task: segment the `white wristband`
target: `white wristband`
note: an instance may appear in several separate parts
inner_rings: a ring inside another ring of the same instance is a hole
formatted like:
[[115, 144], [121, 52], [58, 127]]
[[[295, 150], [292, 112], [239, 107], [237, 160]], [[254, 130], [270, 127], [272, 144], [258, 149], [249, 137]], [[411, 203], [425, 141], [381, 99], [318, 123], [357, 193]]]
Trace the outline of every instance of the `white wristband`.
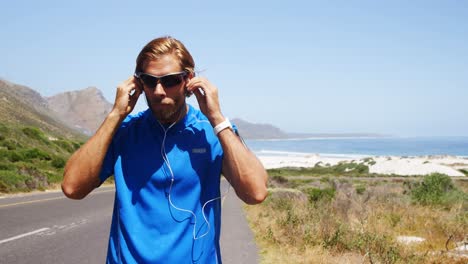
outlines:
[[229, 120], [229, 119], [226, 118], [224, 121], [214, 127], [214, 131], [217, 136], [222, 130], [223, 130], [227, 128], [231, 128], [232, 130], [232, 126]]

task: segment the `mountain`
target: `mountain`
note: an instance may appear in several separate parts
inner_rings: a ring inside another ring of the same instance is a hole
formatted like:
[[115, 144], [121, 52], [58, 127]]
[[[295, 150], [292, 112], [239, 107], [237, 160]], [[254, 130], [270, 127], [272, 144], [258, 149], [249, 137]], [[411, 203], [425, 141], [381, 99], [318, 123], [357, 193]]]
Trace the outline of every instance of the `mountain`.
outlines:
[[51, 136], [57, 137], [72, 138], [70, 137], [83, 139], [86, 137], [62, 121], [60, 117], [50, 108], [46, 99], [42, 97], [39, 93], [28, 87], [12, 83], [6, 80], [0, 79], [0, 123], [21, 127], [28, 126], [36, 127], [47, 133], [51, 134]]
[[[100, 90], [95, 87], [91, 87], [81, 90], [65, 92], [50, 97], [44, 98], [37, 92], [28, 87], [8, 82], [0, 79], [0, 121], [5, 122], [15, 122], [38, 127], [46, 131], [53, 131], [63, 136], [83, 133], [89, 136], [96, 131], [112, 108], [112, 104], [107, 101]], [[349, 134], [344, 133], [340, 134], [313, 133], [288, 133], [270, 124], [257, 124], [236, 118], [231, 120], [237, 127], [242, 137], [246, 139], [276, 139], [299, 138], [322, 137], [380, 137], [383, 135], [359, 133]]]
[[288, 138], [288, 134], [280, 129], [270, 124], [259, 124], [251, 123], [247, 121], [237, 118], [231, 120], [237, 127], [240, 135], [245, 139], [275, 139]]
[[391, 137], [391, 135], [380, 134], [376, 133], [288, 133], [288, 138], [376, 138]]
[[237, 127], [241, 136], [245, 139], [295, 139], [318, 138], [357, 138], [380, 137], [386, 137], [389, 135], [385, 135], [373, 133], [292, 133], [286, 132], [277, 127], [270, 124], [259, 124], [251, 123], [241, 119], [237, 118], [232, 120], [232, 124], [233, 122]]
[[[55, 95], [47, 98], [47, 104], [61, 119], [66, 121], [70, 125], [88, 135], [93, 134], [99, 127], [112, 108], [112, 104], [107, 101], [103, 96], [100, 90], [94, 87], [90, 87], [82, 90], [66, 92]], [[250, 123], [241, 119], [233, 119], [232, 121], [236, 124], [242, 137], [246, 139], [258, 139], [287, 138], [288, 134], [269, 124], [256, 124]]]
[[86, 134], [90, 135], [96, 131], [112, 108], [112, 104], [107, 101], [102, 94], [102, 92], [95, 87], [89, 87], [82, 90], [61, 93], [47, 98], [47, 102], [50, 108], [55, 111], [62, 120], [66, 120], [72, 126]]

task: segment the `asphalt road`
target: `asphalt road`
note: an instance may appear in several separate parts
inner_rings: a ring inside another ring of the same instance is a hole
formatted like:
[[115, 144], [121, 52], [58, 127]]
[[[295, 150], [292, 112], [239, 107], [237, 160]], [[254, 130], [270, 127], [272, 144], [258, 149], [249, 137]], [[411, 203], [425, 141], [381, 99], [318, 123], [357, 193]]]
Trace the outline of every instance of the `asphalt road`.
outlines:
[[[108, 239], [114, 195], [114, 187], [101, 187], [82, 200], [76, 201], [65, 198], [61, 192], [52, 192], [0, 198], [0, 263], [48, 263], [105, 263]], [[251, 233], [243, 214], [241, 202], [232, 190], [223, 202], [222, 229], [221, 245], [222, 249], [223, 263], [258, 263], [258, 252]]]

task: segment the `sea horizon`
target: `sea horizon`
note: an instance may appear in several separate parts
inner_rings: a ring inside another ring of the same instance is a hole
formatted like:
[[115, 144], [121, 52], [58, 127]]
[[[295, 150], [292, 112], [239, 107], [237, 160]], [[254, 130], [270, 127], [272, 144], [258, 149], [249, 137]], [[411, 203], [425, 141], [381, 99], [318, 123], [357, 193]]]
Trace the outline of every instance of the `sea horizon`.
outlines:
[[258, 155], [285, 155], [289, 156], [300, 155], [311, 155], [318, 154], [322, 156], [341, 157], [348, 157], [355, 158], [369, 156], [449, 156], [468, 157], [468, 136], [424, 136], [420, 137], [358, 137], [324, 138], [280, 139], [255, 139], [245, 140], [247, 145], [252, 151]]

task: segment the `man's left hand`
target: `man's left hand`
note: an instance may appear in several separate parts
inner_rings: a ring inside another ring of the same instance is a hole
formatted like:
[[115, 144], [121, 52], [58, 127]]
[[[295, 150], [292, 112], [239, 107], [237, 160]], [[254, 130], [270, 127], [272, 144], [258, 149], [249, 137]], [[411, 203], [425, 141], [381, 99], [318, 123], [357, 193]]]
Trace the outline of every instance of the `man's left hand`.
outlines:
[[204, 77], [193, 77], [187, 84], [187, 90], [194, 93], [197, 99], [200, 109], [203, 113], [208, 118], [210, 122], [213, 127], [220, 123], [224, 121], [225, 119], [221, 112], [219, 103], [218, 94], [218, 89]]

